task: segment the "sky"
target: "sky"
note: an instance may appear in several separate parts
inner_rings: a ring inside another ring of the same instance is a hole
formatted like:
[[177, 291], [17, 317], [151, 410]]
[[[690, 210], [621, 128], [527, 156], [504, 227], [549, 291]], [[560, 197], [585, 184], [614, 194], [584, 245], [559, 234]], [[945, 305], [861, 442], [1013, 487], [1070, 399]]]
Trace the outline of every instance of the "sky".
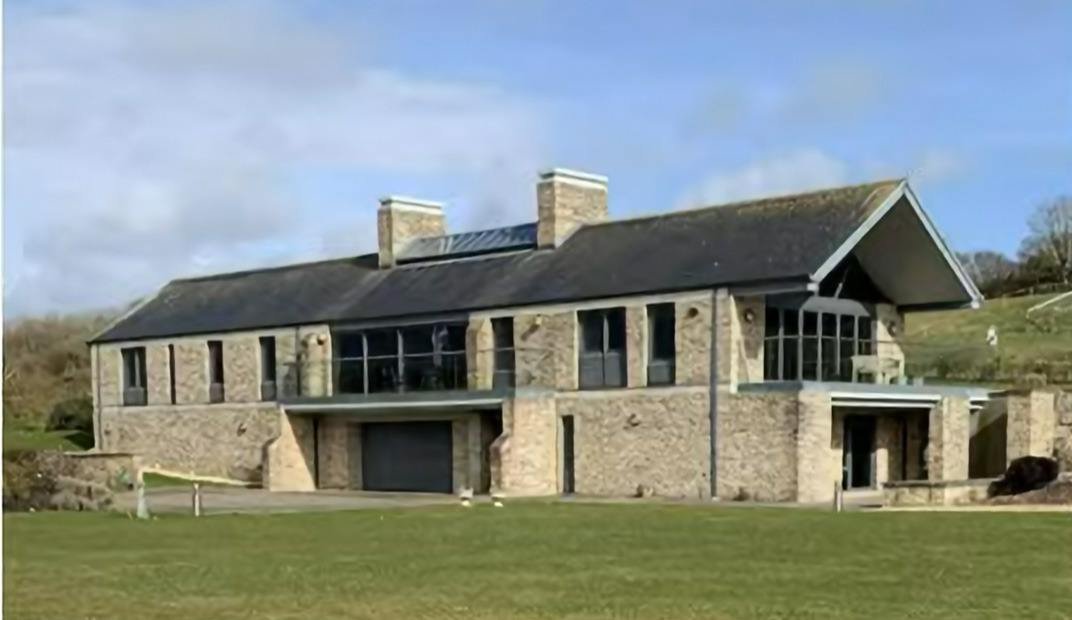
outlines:
[[377, 199], [397, 193], [445, 202], [449, 231], [462, 231], [535, 220], [535, 176], [548, 167], [567, 167], [607, 175], [612, 218], [905, 175], [948, 242], [957, 250], [993, 249], [1015, 254], [1031, 210], [1040, 202], [1072, 191], [1072, 0], [1056, 0], [630, 1], [383, 0], [362, 2], [257, 0], [7, 0], [3, 16], [3, 297], [5, 317], [111, 308], [126, 304], [176, 278], [374, 251]]

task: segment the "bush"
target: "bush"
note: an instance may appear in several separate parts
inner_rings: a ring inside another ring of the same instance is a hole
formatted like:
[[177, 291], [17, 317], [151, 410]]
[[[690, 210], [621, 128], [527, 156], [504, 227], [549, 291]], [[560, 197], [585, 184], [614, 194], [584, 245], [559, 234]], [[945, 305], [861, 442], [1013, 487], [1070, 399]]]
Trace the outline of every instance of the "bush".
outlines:
[[61, 453], [52, 451], [12, 450], [3, 453], [3, 507], [4, 511], [55, 510], [95, 510], [106, 507], [111, 504], [111, 493], [102, 485], [74, 478], [74, 464]]
[[77, 396], [60, 401], [53, 406], [48, 419], [45, 430], [50, 431], [75, 431], [92, 434], [93, 428], [93, 406], [91, 396]]

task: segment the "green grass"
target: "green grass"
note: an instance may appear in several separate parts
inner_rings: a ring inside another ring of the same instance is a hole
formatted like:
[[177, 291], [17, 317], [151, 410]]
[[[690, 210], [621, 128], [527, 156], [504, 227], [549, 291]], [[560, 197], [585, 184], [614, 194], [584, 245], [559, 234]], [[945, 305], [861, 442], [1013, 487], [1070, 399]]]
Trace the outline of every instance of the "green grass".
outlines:
[[318, 619], [323, 618], [692, 618], [945, 619], [1068, 618], [1072, 610], [1072, 523], [1068, 514], [952, 513], [835, 513], [782, 508], [700, 507], [677, 505], [514, 503], [500, 510], [486, 506], [275, 515], [190, 517], [169, 515], [147, 523], [116, 515], [60, 513], [4, 515], [4, 613], [20, 619], [95, 618], [150, 620], [200, 618]]
[[85, 433], [78, 431], [46, 431], [39, 429], [19, 427], [5, 423], [3, 430], [3, 450], [48, 450], [81, 451], [87, 449], [92, 446], [92, 437]]
[[[1055, 295], [1034, 296], [988, 300], [978, 309], [907, 314], [904, 340], [910, 374], [919, 374], [934, 378], [941, 374], [974, 382], [1004, 384], [1013, 383], [1025, 373], [1042, 372], [1052, 377], [1051, 383], [1072, 384], [1072, 298], [1058, 302], [1058, 308], [1048, 307], [1031, 314], [1032, 320], [1026, 318], [1027, 309]], [[996, 349], [986, 345], [987, 330], [992, 324], [997, 328], [999, 343]]]

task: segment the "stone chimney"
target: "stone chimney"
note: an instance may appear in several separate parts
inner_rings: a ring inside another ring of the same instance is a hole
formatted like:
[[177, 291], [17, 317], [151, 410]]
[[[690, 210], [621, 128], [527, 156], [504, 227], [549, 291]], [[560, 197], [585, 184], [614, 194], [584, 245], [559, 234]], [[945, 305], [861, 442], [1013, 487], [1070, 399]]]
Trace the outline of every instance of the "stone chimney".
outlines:
[[389, 196], [380, 199], [380, 205], [377, 211], [379, 267], [384, 268], [394, 266], [397, 253], [411, 240], [422, 237], [442, 236], [446, 234], [445, 222], [442, 203], [433, 202], [398, 196]]
[[557, 246], [580, 225], [599, 222], [607, 220], [607, 177], [567, 169], [557, 168], [541, 173], [537, 184], [538, 228], [538, 247], [545, 248]]

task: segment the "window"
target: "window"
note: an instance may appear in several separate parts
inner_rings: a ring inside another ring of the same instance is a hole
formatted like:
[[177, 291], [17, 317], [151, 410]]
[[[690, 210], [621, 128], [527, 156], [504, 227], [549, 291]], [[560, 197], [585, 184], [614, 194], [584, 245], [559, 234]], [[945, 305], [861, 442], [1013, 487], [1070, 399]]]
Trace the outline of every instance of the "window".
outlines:
[[263, 337], [259, 338], [260, 352], [261, 386], [261, 400], [266, 401], [275, 400], [277, 396], [276, 377], [277, 370], [276, 361], [276, 343], [274, 337]]
[[513, 321], [512, 317], [494, 318], [491, 323], [493, 338], [493, 388], [510, 387], [515, 386], [515, 370], [516, 360], [515, 355]]
[[673, 303], [649, 305], [647, 309], [648, 321], [648, 329], [649, 355], [647, 369], [647, 385], [672, 385], [675, 380], [675, 307]]
[[121, 352], [123, 367], [123, 405], [128, 406], [142, 406], [147, 404], [146, 377], [146, 351], [144, 347], [123, 348]]
[[769, 299], [767, 305], [764, 346], [764, 376], [766, 380], [852, 381], [852, 356], [860, 354], [869, 354], [872, 350], [872, 321], [869, 308], [853, 300], [813, 297], [805, 299]]
[[625, 308], [612, 308], [578, 312], [578, 324], [581, 332], [579, 356], [579, 388], [586, 389], [617, 387], [625, 387], [626, 381]]
[[334, 368], [334, 385], [337, 393], [354, 394], [465, 389], [467, 382], [467, 369], [465, 345], [466, 324], [428, 324], [397, 328], [386, 328], [361, 331], [340, 332], [332, 338], [337, 344]]
[[168, 345], [168, 356], [169, 378], [169, 391], [171, 404], [176, 404], [177, 400], [176, 387], [176, 362], [174, 345]]
[[207, 343], [209, 358], [209, 401], [213, 403], [224, 402], [224, 365], [222, 341], [214, 340]]

